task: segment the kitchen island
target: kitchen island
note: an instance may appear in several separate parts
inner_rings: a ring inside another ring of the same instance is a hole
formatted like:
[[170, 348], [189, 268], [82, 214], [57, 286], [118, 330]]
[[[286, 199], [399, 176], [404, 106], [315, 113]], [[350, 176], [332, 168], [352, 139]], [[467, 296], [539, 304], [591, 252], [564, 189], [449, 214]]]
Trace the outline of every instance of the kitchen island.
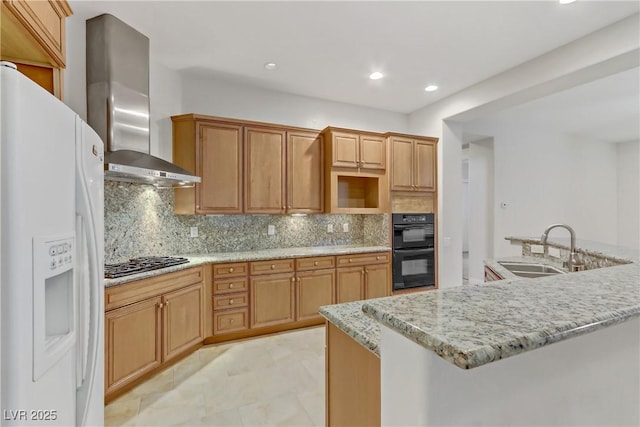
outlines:
[[[514, 279], [367, 301], [361, 305], [366, 316], [380, 323], [379, 341], [381, 385], [381, 425], [637, 425], [640, 421], [640, 259], [637, 252], [579, 241], [582, 251], [611, 256], [628, 264], [536, 279]], [[321, 311], [332, 323], [341, 306], [326, 307]], [[334, 323], [347, 333], [350, 325]], [[355, 340], [363, 344], [357, 333], [349, 333]], [[537, 240], [521, 238], [520, 242]]]

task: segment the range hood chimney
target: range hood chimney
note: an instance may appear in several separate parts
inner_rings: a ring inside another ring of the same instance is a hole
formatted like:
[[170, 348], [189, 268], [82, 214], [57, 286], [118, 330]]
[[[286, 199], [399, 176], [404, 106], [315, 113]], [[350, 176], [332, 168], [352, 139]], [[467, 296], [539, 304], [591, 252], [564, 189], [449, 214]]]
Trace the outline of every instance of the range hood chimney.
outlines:
[[87, 102], [88, 112], [88, 122], [106, 143], [105, 152], [105, 179], [110, 180], [155, 185], [160, 187], [181, 186], [191, 186], [202, 181], [199, 177], [167, 161], [150, 155], [149, 72], [149, 39], [145, 36], [110, 14], [103, 14], [86, 21]]

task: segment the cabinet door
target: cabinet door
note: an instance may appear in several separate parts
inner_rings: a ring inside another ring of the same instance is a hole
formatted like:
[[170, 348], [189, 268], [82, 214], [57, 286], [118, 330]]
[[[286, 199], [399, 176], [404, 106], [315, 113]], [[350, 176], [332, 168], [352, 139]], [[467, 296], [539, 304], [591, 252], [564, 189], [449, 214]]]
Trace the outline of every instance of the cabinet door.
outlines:
[[105, 392], [109, 393], [152, 370], [160, 365], [162, 358], [161, 335], [161, 297], [150, 299], [107, 312], [105, 316]]
[[386, 148], [385, 139], [382, 137], [367, 135], [360, 135], [360, 167], [368, 169], [379, 169], [384, 170], [386, 167]]
[[318, 319], [322, 316], [317, 312], [320, 306], [333, 304], [334, 299], [335, 279], [335, 272], [332, 268], [326, 270], [322, 270], [301, 272], [297, 273], [297, 288], [296, 297], [297, 301], [296, 318], [298, 320]]
[[215, 124], [200, 124], [198, 128], [199, 136], [199, 158], [197, 162], [198, 168], [197, 172], [202, 178], [202, 182], [196, 185], [196, 213], [242, 213], [242, 161], [243, 157], [242, 134], [242, 126]]
[[359, 136], [356, 134], [337, 132], [331, 132], [332, 144], [332, 166], [357, 168], [359, 160]]
[[364, 267], [346, 267], [344, 268], [338, 268], [336, 271], [337, 276], [336, 297], [336, 303], [342, 303], [366, 299], [365, 298], [365, 292]]
[[413, 191], [413, 171], [414, 161], [413, 157], [414, 145], [414, 140], [406, 138], [394, 137], [390, 139], [391, 147], [391, 157], [392, 161], [391, 170], [391, 190], [402, 191]]
[[294, 288], [295, 278], [293, 273], [280, 274], [257, 276], [251, 278], [251, 315], [250, 328], [256, 328], [286, 323], [294, 321], [295, 314], [294, 309]]
[[377, 264], [375, 265], [367, 265], [365, 268], [365, 272], [366, 286], [365, 295], [366, 299], [390, 296], [390, 268], [389, 264]]
[[203, 323], [203, 284], [196, 284], [165, 295], [163, 299], [164, 309], [163, 321], [164, 325], [163, 349], [164, 361], [169, 360], [191, 347], [202, 342], [204, 338]]
[[287, 213], [319, 213], [324, 211], [324, 175], [323, 170], [324, 148], [322, 136], [316, 133], [290, 132], [287, 136]]
[[415, 140], [414, 163], [414, 182], [416, 191], [435, 191], [436, 173], [436, 144], [430, 141]]
[[245, 128], [245, 213], [285, 213], [285, 180], [286, 154], [285, 131], [256, 128]]

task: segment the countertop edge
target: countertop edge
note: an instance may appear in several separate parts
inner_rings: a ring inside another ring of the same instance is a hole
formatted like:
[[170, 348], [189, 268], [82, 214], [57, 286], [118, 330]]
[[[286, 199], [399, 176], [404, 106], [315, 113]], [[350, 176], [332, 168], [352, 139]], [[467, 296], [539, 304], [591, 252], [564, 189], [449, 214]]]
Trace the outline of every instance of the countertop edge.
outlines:
[[282, 248], [252, 251], [236, 252], [226, 252], [202, 254], [173, 255], [187, 258], [190, 262], [182, 264], [113, 279], [104, 279], [104, 287], [107, 288], [124, 284], [157, 276], [213, 263], [232, 262], [246, 262], [273, 259], [298, 258], [326, 256], [335, 256], [362, 253], [389, 252], [392, 248], [384, 246], [323, 246], [317, 247]]
[[[320, 313], [326, 320], [334, 325], [343, 332], [353, 338], [359, 344], [379, 358], [380, 356], [380, 349], [378, 344], [373, 341], [366, 335], [360, 332], [351, 324], [346, 320], [341, 318], [323, 307], [320, 307]], [[379, 324], [372, 319], [372, 322], [376, 322], [373, 326], [379, 329]], [[360, 315], [362, 315], [362, 310], [360, 310]]]
[[[552, 330], [540, 331], [524, 334], [520, 337], [505, 341], [498, 344], [481, 346], [471, 352], [465, 352], [457, 348], [413, 325], [392, 315], [385, 314], [370, 304], [365, 302], [362, 308], [364, 313], [421, 346], [432, 351], [440, 357], [452, 363], [462, 369], [472, 369], [486, 364], [513, 356], [557, 342], [625, 322], [640, 316], [640, 307], [634, 307], [627, 313], [606, 313], [611, 316], [582, 326], [576, 325], [584, 322], [573, 322], [575, 326], [564, 328], [559, 326]], [[523, 341], [528, 344], [523, 345]]]

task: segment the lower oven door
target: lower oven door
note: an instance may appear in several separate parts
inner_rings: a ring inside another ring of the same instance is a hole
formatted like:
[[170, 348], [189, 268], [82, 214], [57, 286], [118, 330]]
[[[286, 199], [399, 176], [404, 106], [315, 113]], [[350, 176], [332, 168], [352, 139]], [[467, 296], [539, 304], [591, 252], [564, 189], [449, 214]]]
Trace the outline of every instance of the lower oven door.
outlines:
[[422, 248], [420, 249], [394, 249], [393, 254], [393, 290], [397, 290], [420, 287], [435, 287], [435, 253], [433, 248]]

